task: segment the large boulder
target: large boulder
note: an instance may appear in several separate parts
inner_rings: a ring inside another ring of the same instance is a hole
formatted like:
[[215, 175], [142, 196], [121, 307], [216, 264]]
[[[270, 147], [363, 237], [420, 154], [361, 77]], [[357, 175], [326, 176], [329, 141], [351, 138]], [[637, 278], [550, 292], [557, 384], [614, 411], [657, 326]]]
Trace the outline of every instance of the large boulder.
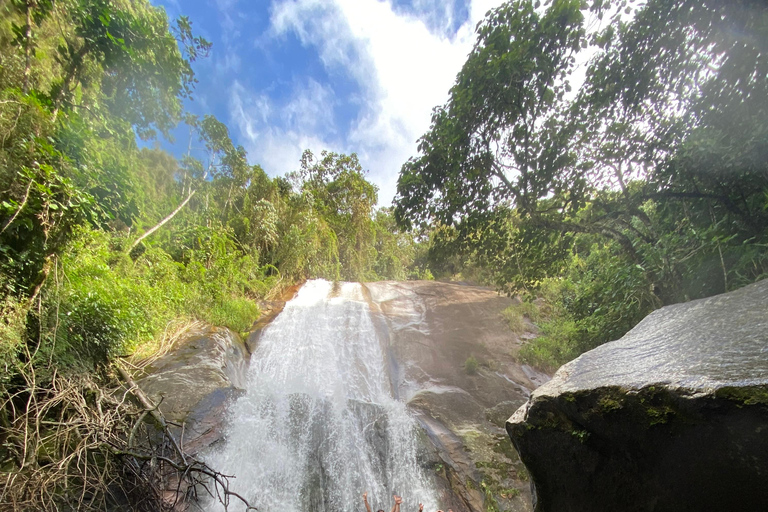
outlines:
[[550, 382], [537, 389], [526, 404], [507, 421], [507, 431], [531, 475], [536, 512], [765, 510], [768, 505], [768, 279], [727, 294], [662, 308], [650, 315], [620, 340], [598, 347], [562, 367]]
[[190, 330], [169, 353], [159, 358], [145, 368], [147, 374], [138, 380], [139, 388], [156, 403], [166, 419], [175, 424], [184, 426], [175, 432], [179, 436], [183, 435], [183, 443], [186, 450], [194, 454], [220, 441], [223, 437], [227, 408], [230, 402], [242, 393], [245, 386], [250, 354], [244, 342], [238, 334], [228, 329], [203, 325]]
[[[394, 395], [406, 403], [422, 427], [423, 463], [432, 468], [443, 508], [460, 512], [477, 512], [489, 510], [531, 511], [531, 503], [527, 473], [504, 431], [504, 422], [547, 377], [517, 362], [516, 355], [522, 342], [510, 329], [501, 312], [514, 302], [488, 288], [433, 281], [365, 283], [369, 302], [380, 324], [379, 329], [387, 343], [389, 371]], [[470, 359], [478, 364], [476, 369], [464, 364]]]

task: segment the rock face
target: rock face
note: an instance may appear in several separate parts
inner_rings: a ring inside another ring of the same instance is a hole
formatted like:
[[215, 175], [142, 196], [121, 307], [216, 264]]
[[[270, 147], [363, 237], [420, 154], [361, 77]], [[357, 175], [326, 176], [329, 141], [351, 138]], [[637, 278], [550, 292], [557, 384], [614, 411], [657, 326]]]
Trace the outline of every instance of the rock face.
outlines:
[[[429, 281], [365, 283], [364, 289], [387, 349], [390, 378], [394, 395], [406, 403], [423, 428], [422, 444], [422, 463], [432, 468], [444, 508], [460, 512], [495, 510], [527, 512], [532, 509], [527, 472], [504, 431], [504, 421], [529, 398], [532, 390], [550, 378], [514, 361], [522, 342], [509, 328], [500, 313], [513, 302], [487, 288]], [[261, 304], [265, 313], [254, 326], [246, 342], [230, 330], [208, 327], [189, 333], [174, 349], [147, 368], [148, 375], [138, 381], [142, 390], [156, 402], [162, 400], [160, 408], [168, 420], [184, 425], [184, 447], [195, 454], [223, 440], [228, 404], [243, 391], [250, 354], [258, 344], [261, 331], [282, 309], [284, 300]], [[478, 369], [470, 375], [465, 369], [465, 363], [471, 356], [478, 362]], [[370, 435], [380, 435], [381, 426], [375, 424]], [[291, 289], [281, 299], [289, 300], [296, 289]]]
[[668, 307], [652, 313], [622, 339], [599, 347], [563, 366], [550, 382], [535, 391], [527, 403], [506, 422], [507, 431], [531, 474], [536, 511], [655, 511], [764, 510], [768, 502], [768, 279], [727, 294]]
[[274, 300], [259, 303], [261, 313], [245, 341], [236, 333], [226, 328], [219, 328], [201, 324], [184, 335], [167, 354], [159, 358], [145, 368], [146, 376], [138, 380], [139, 387], [156, 403], [160, 403], [159, 408], [167, 420], [185, 427], [175, 434], [183, 437], [183, 443], [188, 453], [195, 454], [221, 441], [224, 436], [228, 406], [244, 391], [251, 354], [257, 345], [262, 331], [282, 310], [286, 302], [295, 295], [300, 285], [295, 285], [284, 289]]
[[[377, 315], [381, 333], [388, 337], [389, 371], [394, 392], [414, 413], [424, 430], [425, 463], [433, 468], [444, 508], [460, 512], [494, 510], [531, 511], [528, 476], [503, 429], [505, 419], [527, 400], [532, 390], [549, 378], [514, 361], [522, 341], [505, 324], [500, 312], [513, 302], [488, 288], [430, 281], [365, 283], [371, 308]], [[471, 356], [479, 363], [475, 374], [466, 373], [465, 363]]]
[[139, 386], [156, 403], [160, 403], [159, 408], [167, 420], [184, 425], [184, 436], [183, 443], [187, 451], [193, 454], [219, 441], [222, 436], [227, 407], [231, 400], [240, 394], [244, 387], [250, 354], [239, 335], [226, 328], [203, 327], [188, 333], [172, 351], [154, 362], [146, 368], [148, 375], [138, 381]]

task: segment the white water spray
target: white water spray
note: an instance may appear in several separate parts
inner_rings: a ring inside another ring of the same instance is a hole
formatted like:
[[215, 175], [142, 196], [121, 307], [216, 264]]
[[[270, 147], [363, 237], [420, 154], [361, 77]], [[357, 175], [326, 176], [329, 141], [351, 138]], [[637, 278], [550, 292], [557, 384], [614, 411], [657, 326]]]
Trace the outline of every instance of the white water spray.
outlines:
[[[367, 490], [372, 509], [391, 510], [393, 494], [403, 495], [402, 512], [416, 512], [419, 501], [425, 504], [425, 510], [436, 510], [434, 493], [417, 461], [416, 425], [403, 404], [393, 399], [386, 368], [384, 352], [360, 284], [343, 282], [336, 291], [327, 280], [309, 281], [265, 331], [252, 358], [246, 394], [234, 404], [225, 448], [207, 458], [211, 465], [226, 474], [235, 475], [230, 488], [245, 497], [262, 512], [347, 512], [363, 510], [362, 493]], [[220, 504], [211, 504], [210, 511], [223, 510]]]

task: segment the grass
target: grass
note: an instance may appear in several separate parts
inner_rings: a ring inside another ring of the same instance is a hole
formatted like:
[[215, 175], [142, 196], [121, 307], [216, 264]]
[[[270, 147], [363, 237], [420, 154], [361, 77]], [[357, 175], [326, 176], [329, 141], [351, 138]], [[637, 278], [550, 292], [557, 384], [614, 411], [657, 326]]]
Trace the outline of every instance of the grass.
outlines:
[[516, 304], [512, 304], [501, 312], [511, 331], [518, 335], [522, 334], [528, 330], [528, 326], [524, 319], [527, 317], [529, 321], [535, 323], [541, 321], [541, 316], [538, 306], [531, 302], [525, 301]]

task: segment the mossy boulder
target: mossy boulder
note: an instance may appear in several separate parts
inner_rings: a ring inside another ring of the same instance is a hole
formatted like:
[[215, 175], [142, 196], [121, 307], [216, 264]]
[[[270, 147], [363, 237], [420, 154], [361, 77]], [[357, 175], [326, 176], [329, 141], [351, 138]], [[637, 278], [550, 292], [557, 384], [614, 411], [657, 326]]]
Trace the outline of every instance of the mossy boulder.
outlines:
[[652, 314], [620, 340], [600, 346], [562, 367], [550, 382], [536, 390], [529, 399], [507, 422], [507, 431], [531, 475], [536, 512], [762, 510], [768, 502], [768, 334], [768, 279], [727, 294], [663, 308]]

